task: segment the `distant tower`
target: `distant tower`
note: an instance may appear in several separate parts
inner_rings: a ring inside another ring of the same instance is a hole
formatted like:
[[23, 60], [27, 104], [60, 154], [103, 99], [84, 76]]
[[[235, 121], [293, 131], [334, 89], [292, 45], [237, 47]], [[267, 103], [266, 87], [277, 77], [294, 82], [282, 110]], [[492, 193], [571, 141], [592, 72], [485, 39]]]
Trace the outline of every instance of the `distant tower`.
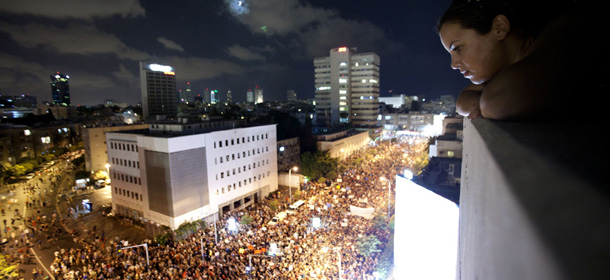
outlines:
[[259, 86], [257, 85], [254, 91], [255, 104], [262, 103], [263, 103], [263, 89]]
[[297, 94], [295, 90], [288, 90], [287, 93], [287, 101], [289, 102], [293, 102], [297, 101]]
[[227, 102], [228, 104], [232, 104], [233, 100], [232, 99], [232, 95], [231, 90], [228, 90], [227, 93]]
[[210, 103], [213, 104], [217, 104], [218, 102], [218, 90], [211, 90], [210, 93]]
[[247, 94], [246, 99], [247, 103], [254, 103], [254, 93], [250, 88], [247, 92]]
[[57, 105], [67, 106], [71, 106], [70, 97], [69, 80], [69, 76], [61, 74], [58, 72], [50, 75], [51, 80], [52, 96], [53, 103]]
[[190, 82], [187, 82], [187, 86], [185, 91], [184, 94], [183, 99], [187, 102], [191, 102], [193, 101], [192, 90], [191, 85], [190, 87]]
[[204, 90], [204, 95], [203, 97], [204, 103], [211, 103], [211, 96], [210, 92], [208, 88], [206, 88], [205, 92]]
[[144, 118], [153, 118], [156, 116], [176, 116], [178, 112], [178, 93], [176, 89], [176, 81], [175, 74], [172, 67], [164, 65], [154, 64], [149, 64], [144, 62], [140, 62], [140, 72], [141, 90]]
[[318, 124], [322, 126], [329, 125], [333, 126], [343, 123], [351, 123], [356, 127], [369, 127], [377, 125], [377, 119], [379, 112], [379, 95], [380, 59], [378, 55], [371, 52], [359, 54], [353, 49], [345, 47], [330, 49], [330, 56], [314, 58], [315, 92], [316, 111]]

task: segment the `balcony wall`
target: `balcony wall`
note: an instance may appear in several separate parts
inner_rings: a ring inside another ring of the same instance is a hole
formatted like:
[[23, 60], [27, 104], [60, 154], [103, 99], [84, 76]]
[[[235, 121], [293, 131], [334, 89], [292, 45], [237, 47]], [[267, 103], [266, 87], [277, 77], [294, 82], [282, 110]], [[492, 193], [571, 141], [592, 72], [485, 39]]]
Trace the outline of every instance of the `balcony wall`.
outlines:
[[609, 158], [603, 135], [593, 133], [602, 130], [604, 126], [590, 124], [536, 124], [495, 122], [479, 118], [473, 121], [464, 120], [464, 150], [460, 204], [460, 229], [457, 279], [608, 279], [610, 275], [610, 201], [607, 164]]

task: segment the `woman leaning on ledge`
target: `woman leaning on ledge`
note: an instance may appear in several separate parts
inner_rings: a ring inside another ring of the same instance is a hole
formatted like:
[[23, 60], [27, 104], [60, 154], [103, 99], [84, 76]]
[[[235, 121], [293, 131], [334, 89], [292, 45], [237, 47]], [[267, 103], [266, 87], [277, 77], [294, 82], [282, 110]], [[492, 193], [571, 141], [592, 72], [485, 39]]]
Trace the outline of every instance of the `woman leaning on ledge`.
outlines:
[[464, 89], [458, 97], [456, 106], [459, 113], [472, 119], [482, 116], [489, 119], [506, 120], [584, 119], [598, 117], [603, 113], [597, 109], [608, 91], [608, 80], [610, 76], [610, 62], [608, 36], [610, 28], [609, 5], [603, 1], [548, 1], [454, 0], [439, 22], [437, 27], [443, 47], [451, 54], [451, 67], [459, 71], [473, 83]]

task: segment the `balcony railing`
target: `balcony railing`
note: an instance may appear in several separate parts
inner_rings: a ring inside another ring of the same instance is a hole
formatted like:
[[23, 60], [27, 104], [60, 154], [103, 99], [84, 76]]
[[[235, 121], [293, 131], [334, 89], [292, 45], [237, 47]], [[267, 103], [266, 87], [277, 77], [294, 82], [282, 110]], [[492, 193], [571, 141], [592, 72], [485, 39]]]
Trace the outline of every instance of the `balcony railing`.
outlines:
[[464, 149], [460, 206], [460, 229], [457, 279], [610, 279], [610, 184], [607, 177], [610, 157], [602, 134], [606, 127], [580, 123], [567, 123], [544, 124], [495, 122], [483, 119], [464, 122]]

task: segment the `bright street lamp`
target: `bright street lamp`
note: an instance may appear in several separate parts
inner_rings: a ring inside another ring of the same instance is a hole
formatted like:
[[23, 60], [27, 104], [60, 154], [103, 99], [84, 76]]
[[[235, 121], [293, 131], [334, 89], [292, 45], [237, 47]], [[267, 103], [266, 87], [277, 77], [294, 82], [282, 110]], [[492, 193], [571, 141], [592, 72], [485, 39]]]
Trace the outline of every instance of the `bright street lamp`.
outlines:
[[294, 168], [295, 171], [298, 171], [298, 167], [296, 166], [292, 168], [289, 171], [289, 191], [290, 201], [290, 205], [292, 202], [292, 198], [291, 191], [292, 187], [291, 182], [291, 172]]
[[391, 182], [387, 179], [384, 177], [380, 177], [380, 180], [384, 180], [388, 182], [388, 221], [390, 218], [390, 211], [391, 195]]

